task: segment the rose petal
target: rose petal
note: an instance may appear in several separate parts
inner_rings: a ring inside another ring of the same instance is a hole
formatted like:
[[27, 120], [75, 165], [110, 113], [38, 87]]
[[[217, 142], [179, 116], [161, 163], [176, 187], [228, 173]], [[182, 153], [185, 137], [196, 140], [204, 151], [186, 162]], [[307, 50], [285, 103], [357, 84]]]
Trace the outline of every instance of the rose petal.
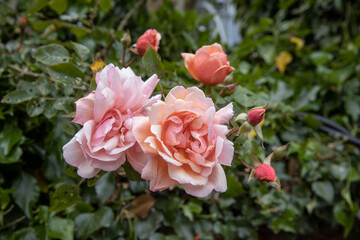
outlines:
[[190, 74], [194, 79], [198, 80], [197, 74], [196, 71], [194, 62], [195, 58], [195, 56], [194, 54], [186, 53], [181, 53], [182, 58], [183, 56], [185, 66]]
[[147, 163], [142, 172], [141, 177], [146, 180], [150, 180], [150, 190], [155, 191], [161, 191], [170, 187], [179, 183], [170, 178], [168, 172], [167, 163], [164, 161], [159, 157], [153, 156]]
[[85, 122], [94, 118], [94, 104], [95, 96], [94, 92], [92, 92], [82, 98], [81, 98], [75, 102], [76, 106], [76, 113], [75, 118], [71, 121], [82, 125], [85, 123]]

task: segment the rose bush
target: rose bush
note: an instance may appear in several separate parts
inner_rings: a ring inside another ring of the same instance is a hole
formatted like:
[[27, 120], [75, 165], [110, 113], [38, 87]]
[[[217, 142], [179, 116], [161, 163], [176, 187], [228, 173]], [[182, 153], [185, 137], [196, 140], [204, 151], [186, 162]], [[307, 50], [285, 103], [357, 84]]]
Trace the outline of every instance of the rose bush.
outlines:
[[195, 54], [187, 53], [183, 53], [181, 54], [184, 60], [185, 65], [189, 72], [192, 77], [206, 85], [215, 85], [220, 83], [224, 81], [226, 76], [229, 72], [235, 69], [229, 65], [231, 64], [227, 60], [227, 56], [223, 50], [220, 44], [216, 43], [210, 45], [206, 45], [197, 50]]
[[131, 122], [134, 117], [147, 115], [146, 108], [150, 106], [160, 98], [160, 94], [151, 98], [150, 97], [155, 87], [159, 80], [155, 74], [144, 83], [130, 68], [120, 69], [109, 64], [99, 73], [96, 74], [97, 89], [76, 102], [76, 115], [73, 121], [84, 126], [63, 148], [63, 153], [65, 161], [69, 164], [78, 168], [78, 174], [85, 178], [90, 178], [94, 176], [101, 170], [110, 171], [114, 171], [120, 167], [126, 160], [126, 152], [131, 151], [136, 151], [136, 142], [131, 130]]
[[141, 171], [141, 176], [143, 179], [150, 180], [150, 189], [153, 191], [160, 191], [168, 188], [174, 185], [181, 184], [187, 193], [199, 197], [205, 197], [214, 190], [221, 192], [225, 192], [227, 188], [226, 177], [222, 165], [230, 166], [232, 161], [234, 152], [233, 143], [226, 139], [226, 136], [229, 131], [226, 125], [222, 125], [230, 120], [233, 115], [233, 108], [232, 103], [216, 112], [213, 101], [209, 98], [197, 87], [186, 88], [178, 86], [171, 90], [164, 101], [160, 101], [151, 106], [149, 113], [149, 117], [135, 117], [133, 120], [133, 131], [134, 135], [144, 152], [139, 151], [137, 155], [132, 157], [135, 159], [149, 158]]

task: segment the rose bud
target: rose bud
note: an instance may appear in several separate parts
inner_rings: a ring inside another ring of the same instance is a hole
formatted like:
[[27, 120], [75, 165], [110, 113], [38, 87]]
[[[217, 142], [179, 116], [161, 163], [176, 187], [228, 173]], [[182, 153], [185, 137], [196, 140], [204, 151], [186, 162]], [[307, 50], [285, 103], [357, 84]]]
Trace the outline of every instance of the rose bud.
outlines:
[[136, 45], [137, 50], [140, 55], [144, 55], [149, 46], [153, 48], [156, 51], [158, 51], [161, 38], [161, 34], [156, 31], [158, 30], [153, 29], [149, 29], [137, 40]]
[[19, 19], [20, 25], [21, 27], [25, 27], [27, 25], [27, 21], [26, 18], [25, 18], [22, 16], [20, 16]]
[[184, 60], [185, 66], [192, 77], [206, 85], [215, 85], [220, 83], [224, 81], [228, 72], [235, 69], [229, 65], [231, 64], [227, 60], [227, 56], [223, 50], [220, 44], [216, 43], [215, 44], [209, 45], [204, 46], [197, 50], [195, 54], [185, 53], [181, 54]]
[[276, 177], [276, 174], [274, 169], [272, 166], [265, 164], [260, 164], [260, 165], [256, 167], [254, 172], [256, 177], [257, 178], [262, 181], [266, 181], [271, 182], [275, 181]]
[[265, 108], [258, 108], [256, 109], [250, 110], [250, 112], [248, 114], [248, 122], [252, 125], [254, 126], [260, 123], [264, 118], [265, 112]]

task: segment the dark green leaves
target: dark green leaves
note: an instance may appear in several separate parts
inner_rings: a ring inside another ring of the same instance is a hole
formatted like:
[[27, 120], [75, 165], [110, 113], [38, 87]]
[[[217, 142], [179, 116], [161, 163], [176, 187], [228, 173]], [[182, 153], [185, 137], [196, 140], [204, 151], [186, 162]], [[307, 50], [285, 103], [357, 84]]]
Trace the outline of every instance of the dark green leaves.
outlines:
[[83, 86], [82, 79], [84, 78], [84, 74], [75, 65], [71, 63], [59, 63], [49, 67], [49, 73], [51, 77], [63, 83], [75, 86]]
[[68, 5], [68, 1], [66, 0], [51, 0], [49, 3], [49, 7], [55, 11], [56, 11], [57, 14], [60, 15], [66, 10]]
[[312, 183], [312, 189], [318, 197], [322, 198], [330, 204], [332, 203], [334, 196], [334, 189], [332, 184], [328, 181], [321, 181]]
[[18, 104], [32, 99], [34, 96], [33, 94], [28, 92], [24, 90], [16, 90], [7, 94], [2, 98], [1, 102], [3, 103], [14, 104]]
[[329, 53], [325, 52], [324, 52], [318, 51], [320, 52], [314, 52], [310, 55], [310, 59], [312, 60], [315, 65], [322, 65], [333, 59], [333, 55]]
[[3, 129], [0, 133], [0, 163], [6, 164], [13, 163], [19, 160], [20, 157], [22, 153], [21, 147], [15, 145], [17, 145], [21, 139], [22, 133], [18, 126], [14, 123], [10, 124], [6, 124]]
[[71, 240], [73, 239], [74, 229], [74, 222], [70, 219], [66, 219], [58, 217], [54, 217], [50, 219], [48, 229], [49, 227], [49, 233], [50, 237], [58, 239]]
[[53, 199], [56, 200], [54, 206], [50, 209], [53, 211], [61, 211], [67, 208], [80, 201], [80, 200], [77, 187], [72, 186], [62, 185], [56, 189], [56, 191], [53, 196]]
[[150, 47], [148, 47], [142, 59], [143, 66], [147, 74], [150, 76], [155, 73], [161, 78], [164, 74], [164, 65], [162, 64], [160, 55], [153, 49]]
[[88, 58], [90, 51], [87, 47], [81, 44], [74, 42], [72, 42], [73, 47], [76, 53], [82, 60], [86, 60]]
[[60, 63], [69, 62], [70, 59], [68, 51], [63, 46], [56, 44], [50, 44], [41, 47], [37, 49], [37, 50], [33, 56], [36, 60], [46, 65], [52, 65]]
[[30, 175], [26, 173], [22, 172], [21, 175], [16, 178], [12, 185], [12, 189], [14, 189], [14, 191], [12, 195], [17, 205], [24, 211], [25, 215], [29, 218], [31, 218], [32, 214], [32, 208], [37, 201], [39, 197], [40, 193], [40, 189], [35, 178]]
[[75, 225], [77, 229], [76, 236], [81, 239], [87, 239], [90, 235], [98, 230], [103, 227], [109, 227], [111, 223], [112, 223], [114, 219], [114, 215], [113, 211], [109, 208], [108, 207], [104, 207], [102, 208], [101, 208], [97, 211], [93, 213], [87, 213], [79, 214], [75, 219]]
[[346, 237], [349, 233], [353, 226], [354, 222], [354, 217], [355, 217], [353, 212], [351, 212], [347, 205], [345, 201], [341, 201], [334, 206], [333, 211], [334, 216], [338, 223], [344, 227], [344, 237]]

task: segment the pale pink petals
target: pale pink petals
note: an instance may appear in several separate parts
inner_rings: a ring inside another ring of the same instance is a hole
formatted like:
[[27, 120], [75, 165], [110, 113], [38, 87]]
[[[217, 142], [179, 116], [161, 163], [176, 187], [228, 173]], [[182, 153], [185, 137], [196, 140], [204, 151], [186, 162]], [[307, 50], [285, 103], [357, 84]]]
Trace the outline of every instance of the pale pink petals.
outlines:
[[201, 185], [183, 184], [184, 190], [189, 194], [198, 197], [205, 197], [209, 195], [213, 190], [215, 190], [219, 192], [225, 192], [227, 189], [226, 176], [220, 164], [217, 164], [212, 170], [212, 171], [211, 175], [209, 175], [207, 184], [203, 185]]
[[[120, 69], [109, 63], [101, 72], [96, 74], [96, 79], [97, 87], [95, 91], [77, 101], [76, 117], [73, 121], [83, 125], [83, 127], [68, 144], [63, 147], [63, 154], [66, 162], [78, 168], [78, 174], [85, 178], [90, 178], [96, 175], [100, 170], [109, 171], [116, 171], [126, 160], [126, 154], [135, 170], [141, 172], [146, 165], [150, 158], [143, 153], [140, 146], [136, 142], [132, 127], [134, 118], [145, 119], [148, 121], [147, 113], [152, 104], [156, 103], [160, 99], [160, 95], [154, 97], [150, 99], [150, 97], [159, 80], [155, 74], [144, 83], [130, 68]], [[142, 133], [142, 129], [136, 129], [137, 133]]]
[[75, 102], [76, 106], [76, 113], [75, 117], [72, 122], [79, 123], [77, 124], [83, 125], [85, 122], [94, 118], [94, 104], [95, 96], [94, 92], [91, 92], [91, 93]]
[[167, 163], [162, 161], [160, 157], [155, 156], [149, 160], [144, 168], [142, 172], [141, 177], [146, 180], [150, 180], [150, 190], [155, 191], [161, 191], [179, 183], [170, 178], [168, 172]]
[[214, 119], [214, 123], [217, 124], [223, 124], [227, 122], [233, 117], [234, 113], [233, 109], [233, 105], [234, 104], [230, 103], [228, 105], [222, 108], [215, 113]]
[[[199, 89], [195, 87], [186, 89], [180, 86], [172, 89], [167, 96], [164, 103], [160, 101], [152, 106], [149, 111], [149, 118], [144, 117], [133, 119], [133, 132], [135, 137], [144, 151], [153, 157], [148, 161], [142, 171], [142, 177], [150, 181], [150, 188], [152, 191], [163, 190], [176, 184], [182, 184], [186, 192], [192, 195], [202, 197], [206, 196], [214, 190], [221, 192], [226, 191], [226, 179], [221, 164], [230, 165], [233, 157], [234, 149], [232, 143], [226, 139], [226, 135], [229, 131], [226, 126], [221, 125], [230, 119], [233, 114], [232, 103], [215, 113], [215, 106], [211, 99], [206, 97], [204, 93]], [[140, 160], [144, 157], [139, 156]]]

